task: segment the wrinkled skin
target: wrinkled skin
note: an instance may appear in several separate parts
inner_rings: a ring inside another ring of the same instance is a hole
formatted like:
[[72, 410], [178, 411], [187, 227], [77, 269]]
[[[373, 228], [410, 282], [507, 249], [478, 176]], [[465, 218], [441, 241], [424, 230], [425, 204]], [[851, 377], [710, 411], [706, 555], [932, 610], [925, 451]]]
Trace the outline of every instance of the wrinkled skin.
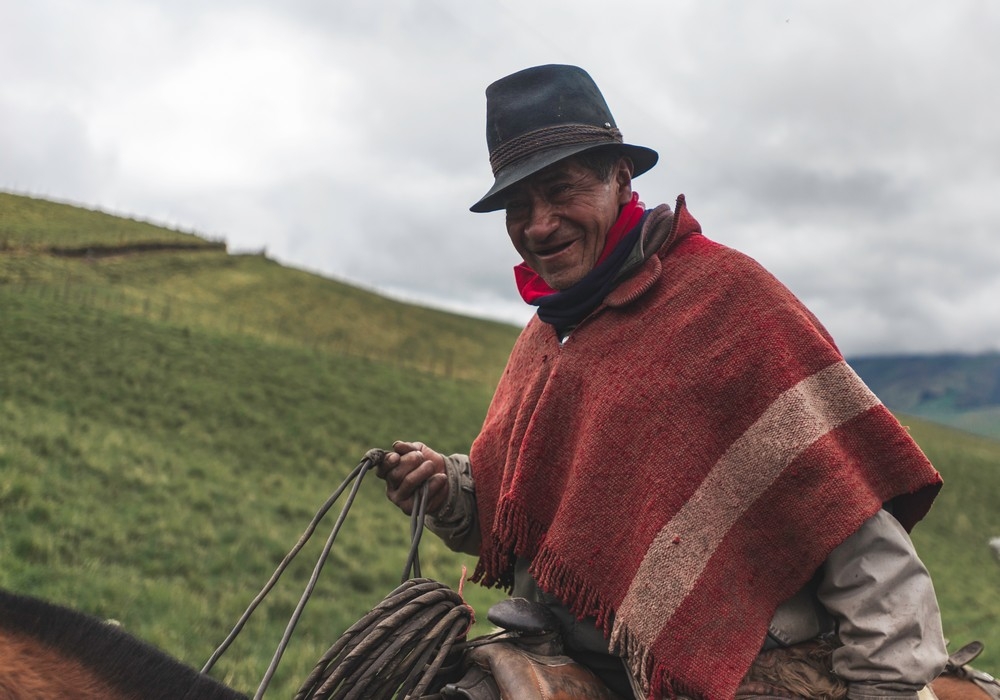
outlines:
[[412, 512], [416, 494], [421, 485], [427, 483], [427, 514], [433, 514], [439, 511], [448, 498], [448, 482], [445, 472], [445, 461], [442, 455], [420, 442], [410, 442], [396, 441], [376, 469], [376, 474], [386, 482], [386, 492], [388, 499], [408, 515]]
[[540, 276], [552, 289], [563, 290], [579, 282], [596, 264], [604, 248], [608, 234], [623, 207], [632, 197], [631, 183], [632, 163], [628, 158], [621, 158], [606, 181], [572, 157], [556, 163], [509, 188], [505, 203], [507, 233], [513, 245], [526, 264]]

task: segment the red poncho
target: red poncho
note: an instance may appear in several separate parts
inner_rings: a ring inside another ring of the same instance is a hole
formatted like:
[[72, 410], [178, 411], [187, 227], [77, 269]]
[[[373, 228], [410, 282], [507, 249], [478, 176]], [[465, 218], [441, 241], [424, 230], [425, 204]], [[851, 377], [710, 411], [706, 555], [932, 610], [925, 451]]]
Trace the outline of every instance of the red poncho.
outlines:
[[751, 259], [705, 238], [680, 197], [674, 218], [665, 205], [650, 214], [644, 227], [671, 227], [666, 243], [633, 275], [619, 285], [561, 346], [552, 327], [533, 318], [517, 341], [471, 454], [484, 545], [474, 578], [487, 585], [511, 586], [515, 556], [527, 558], [539, 587], [561, 599], [578, 617], [592, 616], [648, 688], [651, 698], [678, 693], [707, 698], [730, 698], [760, 648], [775, 608], [807, 582], [830, 551], [891, 499], [896, 517], [909, 530], [927, 511], [941, 484], [940, 477], [905, 431], [848, 366], [822, 326], [787, 289]]

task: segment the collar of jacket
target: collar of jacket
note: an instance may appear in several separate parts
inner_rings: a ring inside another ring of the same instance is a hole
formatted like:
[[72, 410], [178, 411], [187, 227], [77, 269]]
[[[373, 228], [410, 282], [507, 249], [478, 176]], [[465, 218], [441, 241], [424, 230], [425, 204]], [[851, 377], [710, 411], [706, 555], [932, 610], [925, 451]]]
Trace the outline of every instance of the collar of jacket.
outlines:
[[682, 193], [677, 198], [673, 213], [668, 205], [662, 204], [651, 211], [644, 222], [644, 229], [638, 243], [622, 267], [619, 277], [621, 281], [606, 297], [602, 306], [617, 308], [630, 304], [647, 292], [658, 280], [662, 271], [661, 259], [682, 239], [689, 235], [702, 232], [700, 226], [687, 210], [685, 197]]

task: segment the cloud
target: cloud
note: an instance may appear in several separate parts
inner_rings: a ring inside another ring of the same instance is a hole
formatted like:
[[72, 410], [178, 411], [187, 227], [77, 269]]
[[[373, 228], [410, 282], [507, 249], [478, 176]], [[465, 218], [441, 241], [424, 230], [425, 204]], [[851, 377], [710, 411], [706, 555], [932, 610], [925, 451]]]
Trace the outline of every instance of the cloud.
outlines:
[[[44, 196], [61, 197], [70, 192], [81, 201], [98, 201], [107, 193], [99, 185], [115, 175], [117, 164], [114, 153], [100, 148], [90, 140], [85, 120], [71, 110], [54, 105], [41, 105], [0, 96], [0, 173], [0, 186]], [[38, 138], [25, 139], [22, 134], [31, 131], [38, 132]]]
[[530, 314], [513, 289], [510, 268], [516, 261], [499, 215], [472, 215], [466, 210], [492, 183], [484, 140], [485, 85], [503, 75], [538, 62], [571, 62], [587, 67], [602, 88], [627, 140], [658, 149], [662, 162], [635, 185], [650, 206], [684, 193], [707, 235], [757, 258], [814, 309], [848, 353], [1000, 349], [1000, 329], [993, 306], [1000, 253], [993, 242], [1000, 227], [1000, 135], [993, 123], [1000, 110], [1000, 51], [995, 41], [1000, 5], [973, 0], [918, 7], [902, 0], [832, 4], [789, 0], [733, 5], [679, 2], [575, 2], [570, 13], [562, 3], [503, 0], [471, 4], [459, 0], [221, 1], [207, 4], [190, 0], [96, 0], [86, 5], [40, 0], [8, 7], [0, 33], [0, 185], [135, 214], [226, 238], [235, 249], [262, 249], [283, 262], [426, 303], [523, 322]]

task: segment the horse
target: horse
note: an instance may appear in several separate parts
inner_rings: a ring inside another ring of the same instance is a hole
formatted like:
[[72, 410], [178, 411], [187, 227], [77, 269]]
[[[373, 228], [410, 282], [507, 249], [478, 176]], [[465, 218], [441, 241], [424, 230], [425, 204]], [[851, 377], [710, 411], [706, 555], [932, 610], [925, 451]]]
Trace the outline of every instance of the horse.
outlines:
[[[196, 670], [150, 644], [125, 631], [118, 625], [78, 611], [35, 598], [0, 590], [0, 700], [61, 700], [70, 697], [80, 700], [249, 700], [247, 696]], [[972, 679], [976, 676], [992, 678], [966, 666], [981, 650], [981, 644], [974, 651], [966, 647], [952, 655], [948, 671], [930, 684], [938, 700], [995, 700], [996, 696], [989, 694]]]
[[931, 682], [930, 687], [939, 700], [1000, 700], [1000, 682], [996, 678], [969, 665], [983, 650], [982, 642], [974, 641], [964, 646], [950, 655], [945, 670], [938, 678]]
[[938, 700], [993, 700], [992, 696], [988, 694], [985, 690], [970, 679], [946, 675], [942, 675], [930, 684]]
[[34, 598], [0, 590], [0, 700], [59, 700], [71, 697], [80, 700], [248, 700], [247, 696], [190, 667], [163, 651], [123, 630], [120, 626], [74, 610]]

